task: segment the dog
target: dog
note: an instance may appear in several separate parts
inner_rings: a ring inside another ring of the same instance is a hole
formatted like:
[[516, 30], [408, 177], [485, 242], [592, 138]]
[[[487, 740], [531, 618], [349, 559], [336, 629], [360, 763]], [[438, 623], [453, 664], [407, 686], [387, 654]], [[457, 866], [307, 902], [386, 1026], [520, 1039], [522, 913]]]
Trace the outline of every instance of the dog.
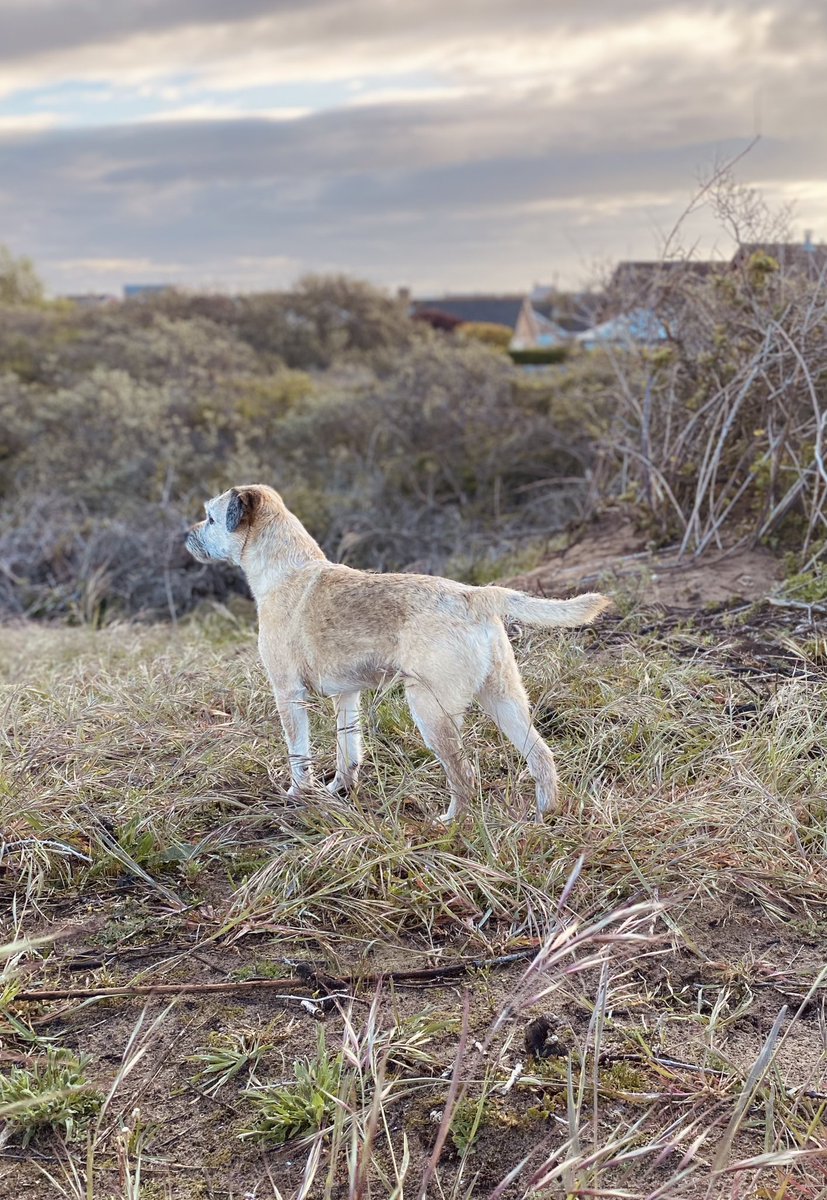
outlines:
[[556, 807], [558, 787], [553, 754], [532, 723], [529, 704], [502, 618], [507, 616], [536, 627], [574, 627], [592, 622], [611, 602], [596, 592], [566, 600], [540, 599], [500, 586], [474, 587], [444, 578], [412, 574], [370, 573], [332, 562], [272, 487], [256, 484], [231, 488], [205, 504], [205, 519], [191, 528], [186, 537], [186, 549], [201, 564], [227, 560], [243, 569], [258, 607], [260, 654], [273, 689], [289, 755], [291, 779], [289, 796], [298, 796], [313, 778], [306, 698], [310, 692], [333, 697], [337, 728], [336, 771], [328, 790], [335, 794], [354, 788], [363, 752], [360, 724], [360, 691], [401, 679], [415, 726], [446, 772], [450, 802], [441, 820], [450, 823], [461, 813], [477, 790], [476, 776], [461, 741], [462, 717], [475, 699], [524, 758], [535, 783], [537, 819]]

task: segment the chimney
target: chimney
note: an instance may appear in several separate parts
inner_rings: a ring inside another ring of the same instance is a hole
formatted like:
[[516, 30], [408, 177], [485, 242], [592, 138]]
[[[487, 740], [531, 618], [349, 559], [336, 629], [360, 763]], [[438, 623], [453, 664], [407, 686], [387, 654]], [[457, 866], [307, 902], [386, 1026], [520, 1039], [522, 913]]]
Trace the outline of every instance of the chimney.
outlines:
[[812, 230], [805, 230], [804, 237], [804, 250], [808, 253], [813, 253], [815, 248], [812, 241]]

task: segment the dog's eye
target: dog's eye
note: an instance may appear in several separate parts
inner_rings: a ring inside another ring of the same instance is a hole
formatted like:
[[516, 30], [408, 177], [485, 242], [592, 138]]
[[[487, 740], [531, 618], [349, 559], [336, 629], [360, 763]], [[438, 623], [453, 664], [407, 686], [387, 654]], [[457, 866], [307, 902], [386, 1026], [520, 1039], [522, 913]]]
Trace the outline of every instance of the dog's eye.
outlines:
[[208, 524], [212, 525], [213, 523], [214, 525], [214, 519], [212, 515], [211, 514], [208, 518]]

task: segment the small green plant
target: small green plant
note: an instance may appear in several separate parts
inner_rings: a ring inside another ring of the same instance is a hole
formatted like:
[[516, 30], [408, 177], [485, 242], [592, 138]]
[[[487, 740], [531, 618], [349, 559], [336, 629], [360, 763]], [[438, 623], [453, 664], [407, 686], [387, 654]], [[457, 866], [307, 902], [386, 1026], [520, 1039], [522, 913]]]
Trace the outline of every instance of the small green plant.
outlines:
[[240, 1133], [241, 1138], [254, 1138], [265, 1143], [280, 1145], [294, 1137], [311, 1134], [321, 1129], [333, 1118], [336, 1108], [343, 1066], [342, 1054], [331, 1055], [327, 1048], [324, 1031], [320, 1025], [318, 1033], [317, 1055], [312, 1059], [295, 1061], [293, 1065], [294, 1081], [250, 1089], [245, 1094], [257, 1110], [258, 1119], [255, 1126]]
[[647, 1090], [647, 1080], [643, 1072], [623, 1061], [617, 1061], [601, 1073], [600, 1083], [612, 1093], [639, 1093]]
[[283, 965], [263, 960], [258, 960], [236, 969], [231, 973], [232, 978], [241, 981], [257, 978], [262, 979], [275, 979], [282, 978], [285, 974], [285, 969]]
[[782, 589], [784, 596], [803, 604], [817, 604], [827, 602], [827, 572], [822, 563], [817, 563], [809, 570], [803, 571], [789, 575], [784, 581]]
[[461, 1157], [465, 1157], [473, 1148], [479, 1139], [483, 1125], [488, 1114], [488, 1105], [484, 1095], [476, 1100], [468, 1098], [461, 1100], [456, 1106], [451, 1119], [450, 1132], [450, 1138], [455, 1148]]
[[437, 1060], [428, 1048], [435, 1038], [457, 1030], [458, 1020], [450, 1015], [440, 1016], [423, 1013], [405, 1018], [386, 1031], [378, 1032], [373, 1040], [376, 1052], [387, 1053], [388, 1066], [400, 1071], [411, 1070], [414, 1066], [433, 1067]]
[[565, 1111], [566, 1105], [565, 1092], [562, 1088], [558, 1091], [544, 1091], [539, 1097], [537, 1102], [526, 1109], [526, 1116], [530, 1121], [547, 1122], [559, 1116]]
[[90, 1084], [84, 1072], [89, 1059], [49, 1046], [43, 1059], [29, 1067], [13, 1067], [8, 1074], [0, 1074], [0, 1111], [13, 1129], [21, 1134], [23, 1145], [27, 1146], [39, 1131], [47, 1129], [62, 1132], [67, 1141], [75, 1138], [98, 1112], [103, 1102], [103, 1094]]
[[218, 1033], [211, 1035], [208, 1046], [194, 1054], [190, 1061], [202, 1065], [195, 1077], [196, 1081], [206, 1084], [205, 1093], [212, 1096], [244, 1070], [251, 1079], [262, 1058], [273, 1049], [272, 1042], [266, 1039], [263, 1031], [252, 1030], [239, 1032]]

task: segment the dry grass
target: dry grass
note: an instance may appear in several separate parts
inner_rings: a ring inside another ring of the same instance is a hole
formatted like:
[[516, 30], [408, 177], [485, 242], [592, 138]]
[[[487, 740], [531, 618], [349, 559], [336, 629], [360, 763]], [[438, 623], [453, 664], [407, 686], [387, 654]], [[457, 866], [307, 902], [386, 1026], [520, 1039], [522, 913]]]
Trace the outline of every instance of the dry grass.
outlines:
[[[784, 609], [760, 637], [786, 656], [784, 671], [743, 653], [737, 621], [644, 634], [635, 615], [591, 633], [525, 641], [519, 650], [541, 727], [557, 751], [567, 809], [542, 829], [529, 824], [531, 789], [511, 751], [480, 718], [467, 735], [481, 768], [482, 794], [466, 824], [446, 832], [432, 822], [444, 804], [443, 781], [394, 692], [373, 700], [365, 778], [351, 800], [334, 802], [320, 790], [298, 805], [285, 798], [286, 758], [245, 615], [218, 610], [177, 629], [121, 627], [96, 632], [23, 626], [0, 630], [5, 675], [0, 770], [0, 893], [9, 937], [58, 933], [54, 946], [16, 946], [5, 967], [0, 1024], [0, 1070], [34, 1070], [54, 1045], [90, 1057], [86, 1075], [107, 1098], [85, 1142], [42, 1128], [26, 1151], [10, 1116], [0, 1159], [16, 1196], [356, 1197], [485, 1196], [767, 1197], [777, 1200], [823, 1197], [827, 1025], [823, 966], [827, 893], [827, 767], [822, 746], [826, 685], [820, 643]], [[19, 987], [280, 976], [308, 959], [348, 982], [347, 997], [331, 1004], [271, 996], [184, 999], [164, 1010], [151, 1001], [138, 1023], [129, 999], [50, 1005], [13, 1002]], [[422, 987], [354, 987], [359, 975], [501, 955], [535, 946], [533, 961]], [[559, 1057], [529, 1059], [523, 1047], [523, 1027], [540, 1012], [553, 1015]], [[322, 704], [315, 715], [323, 767], [332, 768], [332, 721]], [[275, 1146], [296, 1111], [313, 1115], [283, 1147]]]

